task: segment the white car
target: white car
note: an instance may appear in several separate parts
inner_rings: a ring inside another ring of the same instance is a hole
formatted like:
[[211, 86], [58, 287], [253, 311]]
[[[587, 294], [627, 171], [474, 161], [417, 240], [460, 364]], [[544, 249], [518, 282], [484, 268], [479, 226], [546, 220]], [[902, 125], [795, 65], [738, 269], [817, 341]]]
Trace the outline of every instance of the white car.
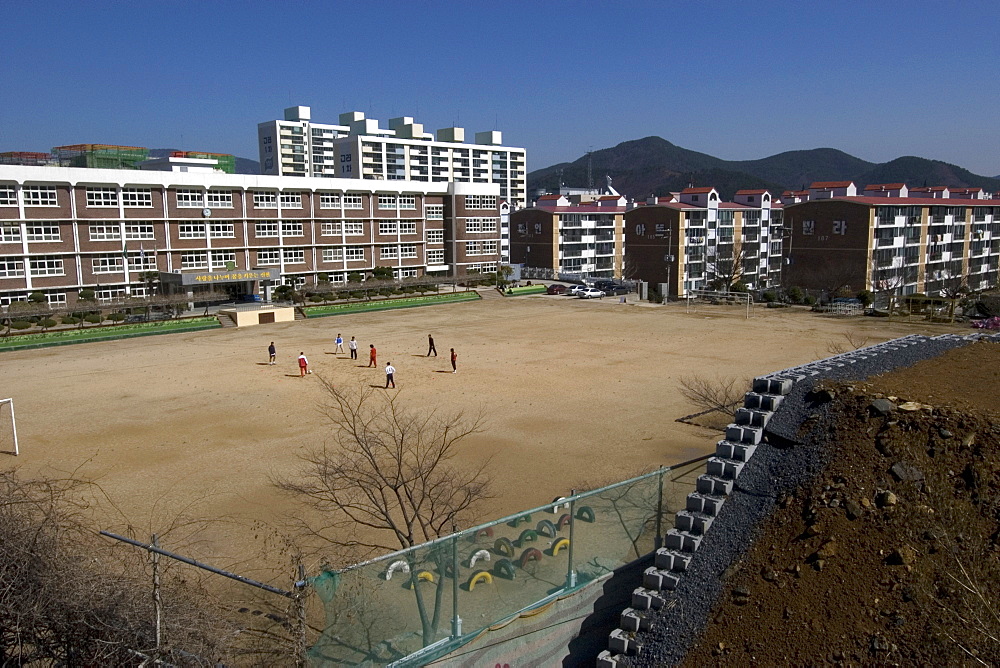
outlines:
[[572, 286], [567, 289], [566, 294], [570, 296], [578, 296], [581, 291], [588, 289], [588, 287], [584, 285], [577, 284]]
[[589, 287], [590, 288], [585, 288], [577, 292], [577, 297], [583, 299], [598, 298], [602, 298], [605, 296], [605, 292], [602, 291], [595, 288]]

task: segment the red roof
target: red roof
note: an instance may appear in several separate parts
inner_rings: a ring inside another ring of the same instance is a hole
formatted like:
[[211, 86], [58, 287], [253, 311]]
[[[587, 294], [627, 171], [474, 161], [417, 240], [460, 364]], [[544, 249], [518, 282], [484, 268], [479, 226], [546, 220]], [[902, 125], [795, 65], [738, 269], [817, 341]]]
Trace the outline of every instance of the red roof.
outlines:
[[928, 191], [933, 192], [943, 192], [944, 190], [948, 190], [948, 187], [944, 186], [934, 186], [936, 187], [932, 187], [928, 188]]
[[840, 196], [831, 198], [798, 203], [790, 203], [786, 206], [796, 206], [818, 202], [836, 201], [872, 205], [927, 206], [993, 206], [997, 205], [997, 200], [966, 199], [948, 198], [886, 197], [870, 196]]
[[613, 207], [593, 205], [573, 205], [569, 206], [536, 206], [535, 209], [545, 211], [551, 213], [599, 213], [603, 214], [624, 212], [627, 208], [623, 206]]
[[760, 195], [770, 192], [765, 189], [757, 189], [755, 190], [740, 190], [736, 192], [736, 195]]
[[745, 205], [737, 203], [731, 202], [720, 202], [717, 208], [724, 209], [752, 209], [755, 207], [749, 207]]
[[597, 199], [601, 201], [614, 200], [616, 201], [620, 199], [620, 196], [606, 195], [608, 196], [602, 196]]
[[835, 182], [815, 182], [811, 184], [810, 189], [820, 189], [843, 188], [853, 185], [853, 182], [849, 181], [837, 181]]
[[878, 191], [899, 190], [905, 187], [905, 183], [893, 183], [891, 184], [873, 184], [869, 185], [864, 188], [865, 191]]
[[697, 188], [686, 188], [680, 192], [682, 194], [706, 194], [711, 192], [716, 189], [712, 187], [701, 187]]
[[539, 196], [539, 201], [544, 200], [557, 200], [561, 198], [563, 196], [559, 195], [544, 195], [540, 197]]

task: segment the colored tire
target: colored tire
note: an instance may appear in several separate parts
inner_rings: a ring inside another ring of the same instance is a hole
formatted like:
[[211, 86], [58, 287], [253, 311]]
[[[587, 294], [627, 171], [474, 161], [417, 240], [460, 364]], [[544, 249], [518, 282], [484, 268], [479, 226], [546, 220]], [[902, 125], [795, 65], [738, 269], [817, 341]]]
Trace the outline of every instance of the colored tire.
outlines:
[[563, 528], [571, 523], [571, 516], [568, 514], [563, 514], [559, 519], [557, 523], [557, 529], [561, 531]]
[[569, 538], [562, 537], [553, 542], [551, 550], [552, 557], [558, 554], [560, 550], [564, 549], [569, 547], [570, 543]]
[[531, 529], [525, 529], [520, 535], [517, 541], [518, 547], [522, 547], [529, 542], [533, 542], [538, 540], [538, 534], [535, 530]]
[[493, 573], [497, 576], [512, 580], [515, 578], [515, 566], [513, 562], [508, 559], [499, 559], [495, 564], [493, 568]]
[[541, 561], [543, 555], [541, 551], [535, 548], [527, 548], [521, 555], [519, 559], [519, 565], [522, 569], [525, 568], [526, 564], [531, 561]]
[[509, 523], [512, 527], [516, 528], [520, 523], [524, 522], [530, 524], [532, 518], [530, 514], [525, 514], [514, 519]]
[[493, 581], [493, 576], [489, 571], [481, 570], [473, 574], [470, 578], [467, 585], [469, 591], [473, 590], [476, 584], [483, 582], [491, 585]]
[[575, 518], [591, 523], [595, 521], [595, 515], [593, 509], [588, 506], [582, 506], [576, 510]]
[[536, 527], [536, 532], [541, 535], [551, 538], [555, 538], [557, 531], [555, 525], [550, 520], [544, 519], [539, 522]]
[[512, 557], [514, 556], [514, 547], [511, 541], [508, 538], [502, 537], [496, 540], [494, 544], [494, 551], [501, 556]]

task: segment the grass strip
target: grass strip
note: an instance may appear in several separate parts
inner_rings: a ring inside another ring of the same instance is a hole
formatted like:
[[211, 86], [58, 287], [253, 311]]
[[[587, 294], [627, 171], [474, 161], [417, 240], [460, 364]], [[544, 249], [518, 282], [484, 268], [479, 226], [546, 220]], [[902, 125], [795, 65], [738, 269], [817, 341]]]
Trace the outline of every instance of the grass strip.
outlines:
[[462, 292], [378, 300], [363, 302], [352, 302], [321, 306], [307, 306], [302, 309], [308, 318], [354, 313], [417, 307], [445, 303], [466, 301], [480, 299], [478, 293], [474, 291]]
[[108, 326], [83, 329], [61, 330], [39, 333], [15, 335], [0, 339], [0, 352], [14, 350], [33, 349], [47, 347], [156, 335], [197, 331], [222, 327], [216, 317], [199, 317], [183, 320]]

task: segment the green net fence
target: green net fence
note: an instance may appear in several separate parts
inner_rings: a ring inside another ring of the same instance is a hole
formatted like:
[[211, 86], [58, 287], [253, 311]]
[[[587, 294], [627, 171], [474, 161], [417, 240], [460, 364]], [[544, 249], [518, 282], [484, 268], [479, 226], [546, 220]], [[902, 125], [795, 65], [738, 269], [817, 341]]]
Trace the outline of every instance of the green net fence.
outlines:
[[325, 609], [325, 629], [309, 652], [313, 663], [354, 666], [417, 665], [442, 655], [491, 628], [501, 627], [512, 619], [607, 576], [615, 570], [655, 550], [667, 529], [673, 526], [674, 510], [683, 509], [686, 495], [693, 490], [705, 458], [700, 458], [494, 521], [428, 543], [338, 571], [325, 571], [311, 580]]

